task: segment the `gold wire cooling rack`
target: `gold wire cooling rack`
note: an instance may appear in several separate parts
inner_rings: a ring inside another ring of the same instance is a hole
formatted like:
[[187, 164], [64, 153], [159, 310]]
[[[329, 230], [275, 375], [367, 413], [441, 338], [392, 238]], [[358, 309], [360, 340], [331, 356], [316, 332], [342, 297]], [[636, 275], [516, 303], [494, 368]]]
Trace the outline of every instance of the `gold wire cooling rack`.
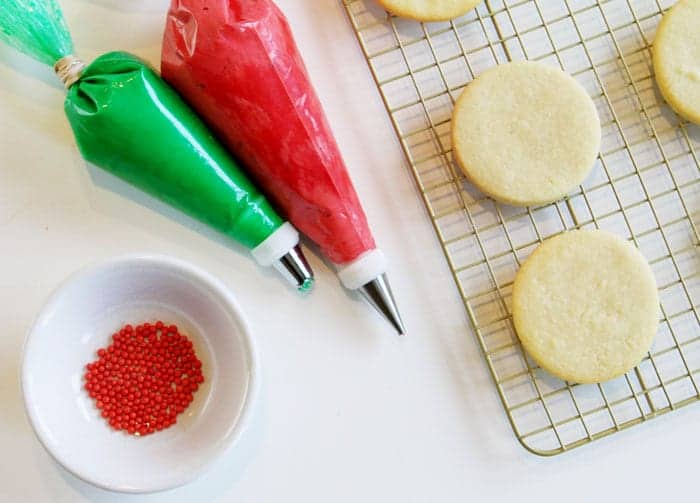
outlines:
[[[467, 15], [450, 22], [423, 24], [387, 15], [373, 0], [342, 0], [394, 126], [430, 216], [514, 432], [524, 447], [541, 456], [558, 454], [700, 400], [700, 320], [697, 309], [700, 292], [699, 236], [695, 223], [700, 211], [700, 128], [682, 121], [662, 102], [655, 85], [649, 48], [662, 13], [674, 2], [650, 0], [489, 0]], [[662, 318], [652, 351], [636, 369], [619, 379], [598, 385], [577, 385], [557, 380], [536, 366], [520, 346], [510, 318], [511, 285], [519, 265], [543, 239], [572, 228], [603, 228], [629, 238], [650, 261], [659, 285]], [[602, 150], [592, 176], [564, 200], [544, 207], [521, 209], [495, 203], [472, 188], [452, 162], [450, 122], [454, 101], [473, 76], [499, 63], [522, 59], [538, 60], [557, 65], [575, 77], [595, 100], [603, 128]]]

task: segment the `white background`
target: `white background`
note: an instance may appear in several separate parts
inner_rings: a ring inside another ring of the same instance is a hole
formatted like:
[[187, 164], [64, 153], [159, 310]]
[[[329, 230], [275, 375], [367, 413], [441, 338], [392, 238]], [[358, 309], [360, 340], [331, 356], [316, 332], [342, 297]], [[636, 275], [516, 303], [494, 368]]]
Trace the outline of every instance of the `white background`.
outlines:
[[[239, 249], [201, 233], [200, 226], [146, 208], [159, 206], [118, 184], [89, 171], [78, 153], [62, 110], [63, 92], [50, 71], [6, 48], [0, 48], [0, 376], [0, 501], [148, 501], [323, 502], [530, 501], [650, 501], [656, 498], [697, 500], [700, 406], [694, 406], [552, 459], [534, 457], [517, 444], [491, 381], [434, 234], [339, 0], [278, 0], [294, 30], [380, 244], [392, 261], [390, 275], [410, 335], [402, 340], [362, 302], [343, 291], [328, 267], [314, 256], [310, 257], [318, 278], [315, 293], [306, 299], [285, 286], [274, 273], [262, 271]], [[194, 262], [221, 278], [231, 288], [249, 317], [260, 352], [263, 384], [251, 426], [238, 445], [193, 484], [161, 495], [125, 496], [98, 490], [72, 477], [55, 464], [36, 441], [23, 412], [18, 377], [22, 343], [27, 329], [49, 293], [72, 271], [104, 258], [132, 252], [166, 253]], [[88, 60], [108, 50], [121, 49], [136, 53], [157, 66], [166, 0], [66, 0], [62, 2], [81, 57]]]

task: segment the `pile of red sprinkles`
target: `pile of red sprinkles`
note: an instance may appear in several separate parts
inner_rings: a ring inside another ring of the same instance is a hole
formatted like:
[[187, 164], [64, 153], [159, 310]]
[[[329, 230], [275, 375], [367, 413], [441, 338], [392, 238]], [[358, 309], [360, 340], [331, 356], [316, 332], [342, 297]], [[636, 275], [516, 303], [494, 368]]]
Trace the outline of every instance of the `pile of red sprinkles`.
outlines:
[[146, 323], [134, 327], [128, 324], [112, 336], [112, 343], [106, 348], [97, 350], [98, 359], [86, 365], [85, 388], [112, 428], [125, 431], [132, 435], [143, 436], [165, 429], [176, 423], [178, 417], [192, 402], [194, 393], [204, 381], [201, 361], [197, 358], [191, 341], [174, 325], [165, 325], [161, 320], [154, 324]]

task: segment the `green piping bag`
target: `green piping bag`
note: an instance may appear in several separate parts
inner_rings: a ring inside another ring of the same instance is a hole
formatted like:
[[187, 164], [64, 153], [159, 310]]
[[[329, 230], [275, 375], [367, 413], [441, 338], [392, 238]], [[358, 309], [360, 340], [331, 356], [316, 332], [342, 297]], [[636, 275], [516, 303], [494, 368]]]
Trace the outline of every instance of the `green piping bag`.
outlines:
[[313, 282], [313, 274], [299, 246], [299, 233], [280, 217], [203, 123], [175, 92], [144, 62], [132, 55], [122, 52], [106, 53], [87, 66], [73, 55], [73, 45], [61, 11], [55, 0], [4, 0], [0, 10], [0, 39], [37, 60], [52, 66], [68, 90], [64, 108], [82, 155], [90, 162], [230, 237], [248, 248], [260, 265], [274, 266], [301, 290], [308, 290]]

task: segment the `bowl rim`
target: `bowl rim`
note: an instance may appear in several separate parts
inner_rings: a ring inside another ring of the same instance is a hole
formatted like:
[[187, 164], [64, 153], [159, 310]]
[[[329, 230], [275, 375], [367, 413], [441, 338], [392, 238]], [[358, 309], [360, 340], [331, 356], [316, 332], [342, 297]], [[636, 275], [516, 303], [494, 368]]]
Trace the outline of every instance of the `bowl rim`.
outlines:
[[[251, 418], [253, 406], [259, 393], [259, 366], [258, 353], [248, 320], [233, 294], [221, 281], [200, 267], [181, 259], [162, 254], [140, 253], [133, 253], [109, 258], [83, 266], [66, 277], [52, 290], [28, 329], [22, 348], [20, 371], [20, 383], [23, 405], [33, 431], [45, 451], [62, 467], [75, 477], [96, 487], [114, 492], [137, 494], [159, 492], [183, 486], [195, 480], [205, 473], [214, 462], [230, 450], [247, 428]], [[29, 402], [26, 388], [29, 372], [27, 361], [28, 349], [38, 327], [51, 312], [67, 288], [76, 281], [111, 268], [129, 264], [147, 265], [166, 267], [181, 273], [210, 289], [223, 303], [240, 326], [244, 351], [249, 365], [248, 384], [245, 397], [238, 420], [229, 431], [228, 435], [209, 459], [198, 468], [189, 472], [186, 476], [172, 477], [159, 484], [145, 484], [139, 487], [123, 486], [101, 479], [85, 475], [71, 466], [69, 458], [50, 448], [46, 438], [38, 424], [38, 412]]]

